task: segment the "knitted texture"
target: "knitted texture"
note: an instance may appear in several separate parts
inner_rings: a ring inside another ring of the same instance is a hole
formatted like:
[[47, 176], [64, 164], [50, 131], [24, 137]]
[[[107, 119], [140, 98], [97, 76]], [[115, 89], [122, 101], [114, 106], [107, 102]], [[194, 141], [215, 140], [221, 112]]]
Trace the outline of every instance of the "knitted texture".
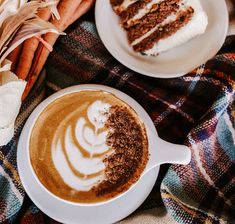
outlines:
[[155, 187], [150, 195], [138, 211], [155, 208], [165, 209], [176, 223], [235, 223], [235, 143], [235, 106], [234, 102], [235, 80], [235, 38], [229, 36], [220, 52], [214, 58], [185, 76], [172, 79], [160, 79], [144, 76], [128, 69], [115, 60], [108, 52], [100, 41], [93, 21], [89, 21], [85, 18], [76, 22], [67, 32], [67, 36], [60, 37], [48, 61], [46, 68], [47, 73], [42, 73], [33, 90], [22, 106], [16, 125], [15, 136], [7, 146], [0, 148], [0, 222], [10, 223], [14, 222], [29, 223], [56, 223], [41, 212], [30, 200], [25, 194], [17, 172], [16, 159], [17, 141], [21, 130], [25, 121], [33, 109], [40, 102], [48, 95], [63, 88], [76, 84], [95, 83], [111, 86], [125, 92], [139, 102], [146, 110], [155, 124], [160, 137], [173, 143], [184, 144], [188, 145], [192, 151], [192, 162], [186, 166], [175, 165], [169, 166], [162, 166], [158, 180]]

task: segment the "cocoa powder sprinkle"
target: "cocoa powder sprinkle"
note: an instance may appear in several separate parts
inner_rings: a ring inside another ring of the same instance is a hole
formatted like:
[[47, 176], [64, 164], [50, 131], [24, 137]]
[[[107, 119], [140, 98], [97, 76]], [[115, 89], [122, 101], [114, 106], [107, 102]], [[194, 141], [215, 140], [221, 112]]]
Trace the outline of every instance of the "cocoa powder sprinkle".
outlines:
[[[97, 186], [96, 191], [98, 195], [102, 195], [106, 193], [112, 192], [116, 190], [123, 185], [129, 186], [138, 179], [144, 168], [147, 162], [148, 158], [148, 154], [147, 149], [148, 145], [145, 130], [136, 117], [132, 114], [128, 108], [124, 107], [116, 106], [110, 107], [108, 118], [106, 123], [106, 127], [110, 130], [107, 136], [106, 144], [114, 150], [114, 153], [113, 153], [104, 159], [105, 167], [105, 180], [103, 181]], [[123, 189], [119, 191], [126, 190]]]

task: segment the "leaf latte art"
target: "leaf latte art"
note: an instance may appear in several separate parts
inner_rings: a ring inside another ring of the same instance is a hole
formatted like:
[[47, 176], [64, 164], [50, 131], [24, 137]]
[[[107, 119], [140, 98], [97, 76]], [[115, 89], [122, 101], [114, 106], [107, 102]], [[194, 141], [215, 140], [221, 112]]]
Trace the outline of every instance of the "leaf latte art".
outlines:
[[130, 187], [133, 183], [137, 181], [145, 166], [148, 159], [148, 146], [144, 124], [139, 119], [136, 113], [124, 102], [108, 92], [100, 91], [86, 90], [68, 94], [55, 100], [45, 107], [37, 119], [35, 123], [30, 136], [29, 151], [31, 164], [37, 179], [49, 191], [58, 197], [68, 201], [83, 203], [94, 203], [104, 201], [114, 197], [118, 195]]
[[95, 185], [104, 178], [103, 172], [105, 168], [103, 161], [104, 157], [111, 152], [111, 151], [106, 144], [107, 129], [105, 131], [104, 124], [107, 118], [107, 113], [110, 105], [101, 101], [94, 101], [87, 109], [87, 116], [83, 116], [79, 117], [77, 111], [75, 111], [64, 118], [64, 119], [59, 126], [54, 136], [52, 148], [52, 159], [57, 170], [66, 184], [78, 191], [88, 191]]

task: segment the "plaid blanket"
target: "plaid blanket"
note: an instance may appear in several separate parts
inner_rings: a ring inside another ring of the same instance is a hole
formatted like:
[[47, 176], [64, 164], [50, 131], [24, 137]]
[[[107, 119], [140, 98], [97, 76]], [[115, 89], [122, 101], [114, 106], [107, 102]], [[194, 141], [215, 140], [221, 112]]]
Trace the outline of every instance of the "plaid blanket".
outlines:
[[6, 146], [0, 148], [0, 223], [56, 223], [40, 211], [30, 200], [24, 191], [17, 172], [16, 157], [17, 141], [21, 130], [25, 121], [33, 109], [48, 95], [63, 88], [76, 84], [87, 83], [97, 83], [107, 85], [119, 89], [134, 98], [144, 107], [151, 117], [161, 138], [174, 143], [186, 144], [192, 149], [192, 161], [188, 166], [170, 165], [161, 166], [159, 177], [152, 192], [140, 208], [130, 217], [121, 223], [235, 223], [235, 106], [234, 102], [235, 80], [235, 38], [228, 37], [221, 51], [211, 60], [183, 77], [171, 79], [160, 79], [143, 76], [128, 69], [115, 60], [108, 52], [99, 39], [93, 20], [85, 17], [78, 21], [67, 31], [68, 35], [60, 38], [56, 45], [54, 50], [49, 59], [46, 67], [47, 73], [42, 73], [33, 90], [22, 106], [20, 114], [17, 120], [14, 139]]

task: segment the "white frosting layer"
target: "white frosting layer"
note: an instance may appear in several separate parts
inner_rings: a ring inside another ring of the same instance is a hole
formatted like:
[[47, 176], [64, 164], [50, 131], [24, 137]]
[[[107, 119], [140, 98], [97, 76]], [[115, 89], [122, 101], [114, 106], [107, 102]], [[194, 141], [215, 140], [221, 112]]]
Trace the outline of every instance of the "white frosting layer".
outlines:
[[[57, 170], [64, 181], [67, 185], [74, 189], [78, 191], [88, 191], [99, 182], [103, 180], [104, 176], [101, 171], [105, 170], [105, 166], [103, 162], [104, 157], [108, 154], [109, 148], [106, 144], [107, 131], [99, 132], [99, 129], [103, 128], [105, 123], [107, 119], [107, 113], [110, 107], [110, 105], [100, 101], [96, 101], [90, 105], [87, 110], [87, 116], [89, 120], [94, 126], [94, 128], [90, 128], [87, 124], [85, 117], [80, 117], [77, 121], [75, 131], [76, 140], [83, 149], [91, 155], [90, 157], [84, 157], [81, 151], [81, 147], [79, 149], [73, 140], [71, 127], [67, 128], [64, 138], [65, 145], [64, 146], [65, 154], [63, 150], [61, 141], [56, 141], [58, 138], [59, 129], [55, 134], [53, 142], [52, 155], [53, 162]], [[80, 177], [74, 174], [74, 173], [70, 167], [69, 164], [78, 172], [84, 176]], [[93, 154], [100, 154], [103, 153], [105, 155], [98, 158], [93, 158]], [[97, 176], [91, 177], [86, 176], [100, 172], [102, 173]]]
[[129, 25], [132, 24], [133, 21], [138, 20], [140, 19], [148, 13], [149, 13], [153, 5], [158, 3], [164, 0], [152, 0], [151, 2], [147, 4], [144, 8], [139, 10], [138, 12], [134, 17], [127, 21], [128, 26]]
[[140, 0], [124, 0], [122, 4], [119, 6], [115, 6], [117, 7], [113, 8], [119, 12], [121, 12], [128, 8], [128, 6], [129, 6], [134, 3]]
[[183, 3], [184, 3], [184, 7], [188, 7], [191, 6], [194, 10], [194, 14], [192, 18], [185, 26], [180, 29], [173, 35], [167, 38], [161, 40], [157, 43], [155, 44], [153, 48], [144, 52], [145, 54], [150, 55], [156, 55], [160, 53], [161, 52], [166, 51], [184, 43], [188, 41], [196, 36], [204, 33], [208, 24], [208, 19], [206, 14], [203, 10], [199, 1], [200, 0], [184, 0]]

